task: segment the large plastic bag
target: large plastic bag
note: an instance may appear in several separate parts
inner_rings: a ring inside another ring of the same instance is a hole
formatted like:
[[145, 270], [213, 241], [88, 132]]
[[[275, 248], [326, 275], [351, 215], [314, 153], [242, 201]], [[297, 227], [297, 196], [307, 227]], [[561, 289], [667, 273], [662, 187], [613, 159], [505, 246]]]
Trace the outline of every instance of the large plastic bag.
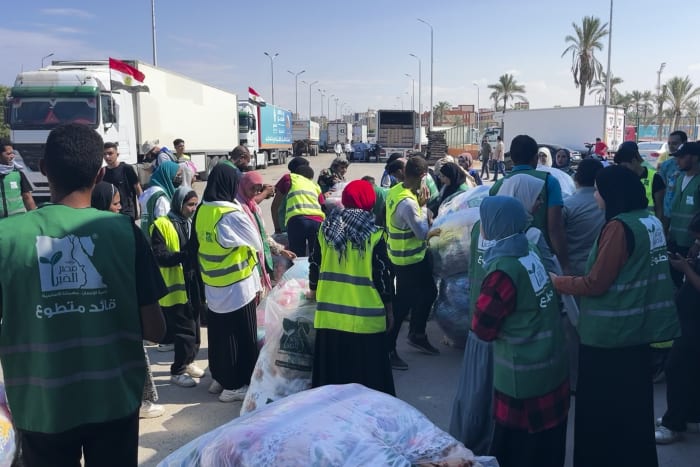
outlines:
[[561, 187], [562, 195], [565, 197], [571, 196], [576, 190], [576, 187], [572, 177], [566, 173], [559, 169], [546, 166], [538, 165], [537, 170], [547, 172], [551, 174], [555, 178], [558, 180]]
[[294, 279], [301, 279], [305, 280], [308, 279], [309, 273], [309, 266], [308, 257], [298, 257], [293, 260], [293, 265], [281, 276], [280, 283], [288, 281]]
[[469, 330], [470, 324], [468, 317], [470, 306], [469, 294], [470, 292], [470, 282], [466, 272], [456, 274], [439, 280], [438, 287], [438, 294], [432, 309], [433, 315], [449, 341], [450, 345], [460, 348], [464, 348], [466, 343], [467, 331]]
[[430, 239], [429, 246], [433, 261], [433, 275], [439, 278], [447, 277], [459, 273], [468, 271], [470, 254], [471, 232], [474, 225], [480, 218], [478, 207], [470, 207], [465, 203], [461, 210], [451, 210], [438, 215], [431, 228], [441, 230], [441, 234]]
[[399, 399], [357, 384], [323, 386], [291, 396], [236, 419], [192, 441], [171, 454], [158, 465], [162, 467], [297, 466], [392, 466], [428, 465], [477, 466], [473, 453], [448, 434], [438, 428], [416, 409]]
[[469, 208], [479, 207], [483, 199], [489, 196], [489, 191], [491, 187], [486, 185], [481, 185], [476, 187], [455, 196], [441, 205], [438, 211], [438, 217], [444, 214], [451, 212], [463, 210]]
[[252, 375], [250, 384], [241, 408], [241, 414], [253, 411], [271, 402], [309, 388], [311, 384], [311, 375], [315, 338], [315, 329], [313, 325], [316, 303], [306, 299], [305, 294], [308, 289], [308, 281], [304, 279], [291, 279], [276, 286], [261, 305], [265, 312], [265, 342], [261, 350]]
[[16, 439], [11, 417], [7, 404], [4, 384], [0, 382], [0, 466], [8, 466], [12, 465], [16, 449]]

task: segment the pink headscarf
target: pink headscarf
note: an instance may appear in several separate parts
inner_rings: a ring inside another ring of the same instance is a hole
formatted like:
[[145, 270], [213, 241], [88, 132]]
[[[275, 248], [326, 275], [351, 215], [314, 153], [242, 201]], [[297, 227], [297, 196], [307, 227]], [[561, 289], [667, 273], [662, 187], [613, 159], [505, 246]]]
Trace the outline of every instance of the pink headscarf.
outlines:
[[[261, 242], [266, 243], [268, 238], [263, 238], [258, 222], [263, 223], [262, 212], [258, 204], [253, 197], [249, 198], [246, 196], [246, 192], [256, 185], [263, 185], [264, 181], [263, 177], [258, 171], [250, 171], [243, 174], [239, 182], [238, 190], [236, 198], [243, 207], [244, 210], [251, 220], [254, 226], [258, 227], [258, 231], [261, 236]], [[272, 287], [270, 277], [265, 267], [265, 252], [264, 249], [258, 252], [261, 275], [263, 286], [269, 291]]]

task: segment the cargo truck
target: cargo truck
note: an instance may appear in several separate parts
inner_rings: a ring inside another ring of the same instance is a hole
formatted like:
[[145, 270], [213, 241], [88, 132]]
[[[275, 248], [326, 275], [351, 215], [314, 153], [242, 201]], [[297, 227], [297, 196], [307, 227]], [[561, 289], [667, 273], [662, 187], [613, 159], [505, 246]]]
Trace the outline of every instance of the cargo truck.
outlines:
[[[625, 113], [622, 107], [599, 105], [593, 106], [550, 108], [523, 110], [509, 110], [503, 114], [503, 140], [507, 149], [513, 137], [522, 134], [530, 135], [540, 144], [559, 145], [586, 154], [585, 143], [595, 141], [599, 136], [608, 146], [610, 151], [614, 152], [625, 139]], [[495, 129], [485, 133], [488, 139], [494, 139], [500, 132]]]
[[254, 169], [265, 168], [269, 165], [286, 163], [287, 158], [291, 156], [293, 139], [292, 112], [277, 106], [269, 104], [253, 102], [247, 100], [239, 102], [239, 111], [238, 115], [240, 131], [239, 135], [240, 143], [248, 148], [251, 155], [251, 165]]
[[38, 70], [20, 72], [11, 90], [6, 115], [15, 149], [19, 151], [30, 172], [29, 178], [34, 186], [34, 197], [41, 201], [48, 199], [48, 183], [39, 170], [39, 161], [43, 155], [45, 143], [50, 130], [62, 123], [77, 122], [85, 124], [96, 130], [105, 141], [117, 143], [121, 162], [137, 165], [143, 143], [148, 140], [159, 140], [160, 145], [170, 147], [174, 139], [181, 138], [186, 141], [187, 151], [201, 178], [206, 178], [207, 173], [220, 157], [225, 157], [238, 143], [238, 125], [237, 96], [232, 93], [161, 68], [134, 60], [124, 62], [143, 72], [149, 91], [135, 92], [111, 88], [109, 62], [105, 60], [93, 61], [53, 61], [51, 65]]
[[416, 111], [384, 110], [379, 110], [377, 113], [377, 143], [380, 147], [379, 161], [386, 160], [392, 153], [398, 153], [405, 155], [417, 148], [417, 140], [419, 133], [417, 125], [418, 120]]
[[344, 147], [346, 143], [350, 143], [352, 138], [352, 124], [349, 123], [336, 121], [336, 122], [328, 122], [328, 131], [327, 144], [331, 151], [335, 144], [340, 142]]
[[354, 124], [352, 131], [352, 139], [353, 143], [368, 143], [368, 136], [367, 125], [361, 124]]
[[315, 156], [319, 154], [320, 127], [319, 123], [309, 120], [298, 120], [293, 122], [294, 155], [296, 156], [304, 154], [311, 156]]

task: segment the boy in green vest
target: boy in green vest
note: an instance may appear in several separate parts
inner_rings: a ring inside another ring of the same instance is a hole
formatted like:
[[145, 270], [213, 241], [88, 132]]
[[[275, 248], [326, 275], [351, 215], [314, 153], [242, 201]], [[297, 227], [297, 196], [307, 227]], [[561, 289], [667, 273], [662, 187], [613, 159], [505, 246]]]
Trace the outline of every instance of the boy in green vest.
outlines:
[[138, 458], [138, 419], [145, 373], [142, 338], [158, 342], [166, 329], [157, 299], [165, 294], [163, 283], [151, 252], [142, 234], [128, 217], [91, 208], [91, 192], [104, 173], [102, 166], [103, 140], [98, 134], [85, 125], [69, 124], [56, 127], [49, 135], [40, 168], [49, 181], [52, 202], [6, 223], [0, 223], [0, 268], [4, 273], [0, 278], [0, 354], [8, 399], [24, 466], [79, 465], [82, 456], [86, 465], [115, 466], [136, 466]]
[[35, 209], [37, 209], [31, 193], [31, 185], [22, 171], [23, 167], [14, 161], [15, 157], [12, 142], [6, 139], [0, 139], [0, 218], [3, 218]]

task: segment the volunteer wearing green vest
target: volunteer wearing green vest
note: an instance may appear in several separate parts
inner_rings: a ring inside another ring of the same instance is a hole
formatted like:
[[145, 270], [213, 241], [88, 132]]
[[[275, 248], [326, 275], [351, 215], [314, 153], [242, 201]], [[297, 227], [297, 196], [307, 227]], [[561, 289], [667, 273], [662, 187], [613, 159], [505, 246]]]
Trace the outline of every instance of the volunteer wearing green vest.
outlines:
[[171, 209], [167, 216], [157, 218], [151, 226], [151, 245], [169, 294], [160, 300], [167, 326], [166, 335], [174, 345], [174, 359], [170, 369], [172, 383], [182, 387], [194, 387], [198, 381], [194, 379], [203, 377], [205, 372], [194, 363], [200, 346], [200, 329], [199, 312], [202, 301], [202, 284], [195, 252], [192, 248], [191, 237], [191, 220], [198, 203], [198, 196], [191, 187], [183, 186], [176, 190], [171, 203]]
[[92, 189], [102, 176], [102, 137], [85, 125], [69, 124], [56, 127], [48, 136], [41, 168], [48, 178], [52, 203], [7, 222], [0, 222], [0, 269], [0, 290], [1, 304], [0, 353], [9, 405], [24, 466], [79, 465], [84, 454], [84, 465], [136, 466], [138, 458], [138, 414], [145, 374], [145, 362], [141, 339], [158, 341], [166, 328], [157, 302], [164, 288], [152, 255], [141, 233], [126, 216], [96, 210], [90, 207]]
[[663, 220], [663, 202], [666, 190], [666, 186], [661, 176], [652, 167], [645, 163], [640, 154], [637, 144], [631, 140], [621, 143], [614, 157], [614, 162], [633, 171], [640, 179], [645, 189], [645, 193], [648, 201], [648, 208], [658, 219]]
[[[279, 180], [276, 186], [277, 194], [272, 204], [273, 219], [276, 232], [280, 230], [280, 224], [287, 228], [289, 249], [300, 257], [307, 256], [317, 236], [319, 227], [325, 216], [321, 206], [321, 191], [319, 186], [313, 181], [314, 171], [308, 164], [295, 164], [291, 173], [284, 176]], [[282, 225], [275, 215], [283, 202], [284, 206], [284, 219]]]
[[510, 173], [491, 187], [490, 195], [499, 194], [501, 187], [510, 183], [509, 180], [515, 177], [533, 177], [544, 181], [540, 198], [541, 202], [533, 215], [533, 225], [542, 231], [548, 244], [557, 257], [563, 269], [568, 270], [568, 256], [562, 211], [563, 207], [563, 201], [561, 187], [557, 179], [545, 172], [536, 170], [538, 159], [538, 145], [534, 139], [526, 135], [518, 135], [511, 141], [510, 153], [514, 166]]
[[357, 179], [346, 186], [342, 194], [343, 209], [333, 210], [322, 224], [309, 261], [309, 276], [310, 296], [318, 301], [314, 323], [316, 332], [312, 382], [313, 387], [331, 384], [358, 383], [375, 390], [395, 395], [392, 371], [386, 351], [386, 328], [392, 319], [393, 284], [382, 230], [375, 225], [372, 209], [376, 200], [371, 183]]
[[658, 466], [653, 421], [653, 389], [650, 370], [651, 360], [650, 343], [669, 340], [678, 336], [678, 325], [666, 245], [661, 222], [647, 211], [648, 203], [644, 187], [636, 174], [624, 167], [612, 166], [600, 171], [596, 178], [596, 200], [605, 213], [606, 222], [590, 254], [585, 277], [562, 276], [553, 278], [558, 292], [582, 296], [578, 327], [581, 343], [579, 357], [579, 373], [576, 397], [574, 466]]
[[175, 162], [169, 161], [164, 161], [155, 170], [150, 181], [151, 186], [144, 191], [139, 198], [141, 218], [140, 226], [146, 237], [150, 240], [150, 227], [156, 218], [166, 216], [170, 209], [170, 202], [176, 189], [182, 182], [182, 170]]
[[259, 232], [236, 198], [239, 181], [234, 168], [227, 164], [217, 164], [210, 173], [203, 196], [203, 202], [196, 211], [194, 222], [194, 239], [208, 307], [207, 316], [208, 350], [209, 366], [213, 380], [208, 392], [218, 394], [221, 402], [243, 401], [258, 356], [256, 311], [257, 296], [262, 290], [258, 268], [258, 252], [263, 250]]
[[[258, 271], [260, 275], [263, 289], [263, 296], [270, 292], [272, 288], [272, 279], [271, 275], [274, 271], [273, 255], [280, 255], [290, 260], [296, 259], [296, 255], [291, 251], [285, 249], [284, 245], [278, 243], [270, 236], [267, 233], [262, 212], [259, 206], [257, 199], [261, 193], [271, 192], [272, 186], [264, 184], [263, 176], [258, 171], [250, 171], [244, 173], [240, 180], [238, 191], [236, 198], [241, 205], [260, 235], [260, 240], [263, 246], [262, 250], [258, 252]], [[273, 278], [278, 280], [281, 278]]]
[[495, 427], [490, 451], [502, 467], [519, 467], [564, 466], [566, 431], [569, 400], [568, 361], [558, 302], [550, 279], [537, 250], [530, 244], [524, 232], [528, 223], [528, 214], [518, 200], [503, 195], [485, 198], [480, 206], [481, 230], [484, 238], [494, 242], [484, 255], [486, 273], [474, 311], [471, 329], [481, 340], [493, 342], [493, 375]]
[[683, 131], [677, 130], [670, 133], [667, 141], [668, 149], [668, 153], [665, 160], [661, 160], [663, 155], [659, 157], [657, 171], [665, 182], [666, 186], [666, 190], [663, 205], [664, 218], [662, 219], [666, 232], [668, 232], [669, 222], [675, 191], [675, 185], [680, 173], [679, 168], [674, 156], [680, 147], [688, 142], [688, 135]]
[[396, 353], [396, 341], [402, 324], [410, 310], [411, 317], [408, 338], [408, 344], [428, 354], [436, 355], [440, 352], [429, 343], [425, 330], [427, 319], [437, 293], [427, 252], [427, 243], [430, 220], [426, 204], [430, 194], [422, 181], [428, 174], [428, 164], [421, 156], [413, 156], [406, 163], [404, 181], [389, 190], [386, 200], [386, 222], [388, 255], [396, 275], [396, 297], [394, 301], [395, 321], [389, 332], [389, 346], [392, 368], [405, 370], [409, 367]]
[[[688, 229], [689, 222], [695, 214], [700, 211], [700, 143], [685, 143], [674, 155], [680, 171], [675, 186], [675, 192], [671, 209], [670, 223], [668, 235], [669, 250], [674, 253], [678, 253], [686, 257], [695, 239]], [[683, 276], [681, 272], [674, 270], [672, 274], [677, 287], [681, 287]]]
[[37, 209], [31, 193], [31, 185], [27, 179], [23, 171], [24, 167], [14, 161], [15, 155], [12, 144], [9, 140], [4, 139], [0, 139], [0, 219], [35, 209]]

